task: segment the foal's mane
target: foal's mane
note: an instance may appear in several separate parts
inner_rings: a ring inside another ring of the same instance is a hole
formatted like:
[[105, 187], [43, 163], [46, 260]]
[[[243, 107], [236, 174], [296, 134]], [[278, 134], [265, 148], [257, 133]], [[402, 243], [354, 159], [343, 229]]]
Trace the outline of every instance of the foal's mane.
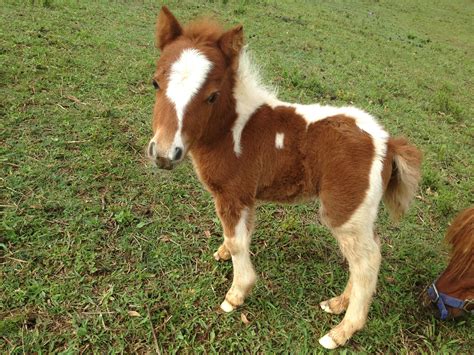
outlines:
[[[239, 56], [238, 67], [236, 74], [236, 93], [239, 97], [240, 101], [247, 102], [255, 102], [262, 103], [277, 102], [276, 96], [277, 92], [276, 88], [269, 85], [265, 85], [261, 78], [259, 65], [257, 65], [251, 52], [248, 50], [247, 45], [242, 48]], [[187, 24], [183, 29], [183, 35], [198, 44], [215, 44], [225, 32], [225, 31], [220, 23], [210, 18], [201, 18]], [[252, 104], [244, 105], [251, 107]]]
[[446, 236], [446, 241], [452, 246], [451, 261], [446, 271], [446, 275], [454, 279], [460, 279], [465, 273], [474, 268], [474, 206], [465, 210], [460, 214], [456, 218], [448, 229]]

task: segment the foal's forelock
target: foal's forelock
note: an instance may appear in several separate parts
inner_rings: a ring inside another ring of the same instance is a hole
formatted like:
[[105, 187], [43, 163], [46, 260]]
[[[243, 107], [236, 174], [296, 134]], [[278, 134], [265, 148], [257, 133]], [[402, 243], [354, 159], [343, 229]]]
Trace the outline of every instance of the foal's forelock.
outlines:
[[[152, 152], [156, 155], [159, 150], [164, 153], [164, 158], [173, 161], [179, 161], [187, 151], [187, 146], [186, 137], [183, 137], [183, 125], [185, 114], [193, 114], [186, 111], [192, 101], [203, 86], [213, 65], [211, 61], [201, 52], [194, 48], [187, 48], [182, 51], [177, 60], [171, 64], [169, 72], [165, 95], [173, 107], [175, 113], [175, 117], [166, 117], [166, 119], [176, 119], [174, 136], [169, 147], [163, 147], [157, 136], [162, 127], [156, 127], [155, 135], [150, 142], [150, 148], [155, 144], [159, 149], [148, 149]], [[154, 115], [159, 115], [163, 113], [158, 112]]]

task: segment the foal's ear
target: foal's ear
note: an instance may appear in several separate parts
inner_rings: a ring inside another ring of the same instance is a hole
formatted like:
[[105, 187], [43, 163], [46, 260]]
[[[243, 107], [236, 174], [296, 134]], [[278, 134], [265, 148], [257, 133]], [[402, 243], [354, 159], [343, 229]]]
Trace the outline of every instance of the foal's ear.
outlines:
[[173, 41], [182, 34], [183, 31], [181, 26], [177, 20], [167, 7], [163, 6], [158, 16], [156, 27], [156, 41], [155, 46], [161, 50], [167, 45]]
[[239, 25], [226, 32], [220, 37], [219, 42], [219, 46], [228, 59], [232, 60], [237, 56], [238, 56], [244, 44], [243, 27], [242, 25]]

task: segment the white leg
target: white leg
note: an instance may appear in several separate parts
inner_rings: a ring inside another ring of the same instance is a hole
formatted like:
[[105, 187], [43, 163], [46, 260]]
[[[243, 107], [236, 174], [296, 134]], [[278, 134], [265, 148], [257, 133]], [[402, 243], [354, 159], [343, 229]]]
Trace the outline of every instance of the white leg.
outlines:
[[234, 235], [230, 237], [225, 237], [224, 246], [230, 251], [233, 264], [233, 280], [232, 285], [226, 295], [225, 299], [221, 305], [221, 307], [225, 312], [229, 312], [233, 310], [238, 306], [243, 304], [245, 296], [249, 293], [256, 280], [256, 274], [251, 263], [249, 250], [250, 242], [249, 213], [248, 209], [244, 209], [241, 213], [240, 219], [236, 226]]
[[[344, 312], [347, 308], [349, 304], [352, 287], [352, 280], [353, 279], [349, 278], [348, 282], [342, 294], [320, 303], [320, 306], [325, 312], [333, 314], [340, 314]], [[380, 249], [381, 244], [380, 239], [378, 235], [374, 233], [374, 240], [377, 244]]]
[[327, 334], [319, 340], [320, 344], [328, 349], [333, 349], [344, 344], [356, 331], [361, 329], [365, 324], [372, 297], [375, 291], [378, 273], [381, 260], [380, 248], [374, 239], [372, 231], [361, 231], [350, 233], [336, 234], [338, 240], [342, 251], [348, 261], [351, 275], [350, 279], [352, 287], [350, 291], [350, 301], [344, 318], [340, 324], [335, 327]]

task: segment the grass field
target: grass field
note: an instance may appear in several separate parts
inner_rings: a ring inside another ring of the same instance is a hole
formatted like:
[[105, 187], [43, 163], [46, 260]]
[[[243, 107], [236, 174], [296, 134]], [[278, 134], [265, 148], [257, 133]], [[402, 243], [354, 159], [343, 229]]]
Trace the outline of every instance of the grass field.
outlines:
[[[231, 263], [216, 263], [211, 256], [220, 243], [222, 232], [209, 194], [199, 184], [188, 161], [171, 173], [154, 170], [144, 162], [143, 150], [151, 135], [150, 121], [154, 95], [150, 82], [158, 52], [153, 46], [155, 17], [160, 4], [144, 1], [60, 2], [55, 0], [28, 2], [3, 1], [0, 17], [1, 162], [0, 299], [0, 353], [98, 352], [238, 352], [322, 352], [317, 340], [342, 318], [321, 312], [317, 303], [341, 292], [347, 279], [347, 268], [331, 235], [317, 222], [317, 204], [290, 206], [268, 205], [260, 207], [252, 246], [259, 282], [243, 307], [228, 316], [217, 311], [232, 277]], [[251, 48], [262, 67], [263, 77], [277, 85], [282, 99], [307, 103], [354, 104], [378, 116], [392, 135], [405, 135], [424, 152], [423, 181], [414, 206], [398, 226], [391, 225], [382, 207], [377, 229], [383, 244], [383, 260], [377, 292], [366, 328], [355, 335], [343, 350], [350, 352], [432, 352], [472, 353], [474, 345], [473, 317], [457, 322], [439, 322], [420, 305], [420, 293], [446, 266], [447, 250], [442, 241], [446, 226], [458, 211], [474, 203], [474, 46], [473, 1], [231, 1], [180, 1], [166, 3], [183, 22], [205, 13], [233, 25], [242, 22]]]

